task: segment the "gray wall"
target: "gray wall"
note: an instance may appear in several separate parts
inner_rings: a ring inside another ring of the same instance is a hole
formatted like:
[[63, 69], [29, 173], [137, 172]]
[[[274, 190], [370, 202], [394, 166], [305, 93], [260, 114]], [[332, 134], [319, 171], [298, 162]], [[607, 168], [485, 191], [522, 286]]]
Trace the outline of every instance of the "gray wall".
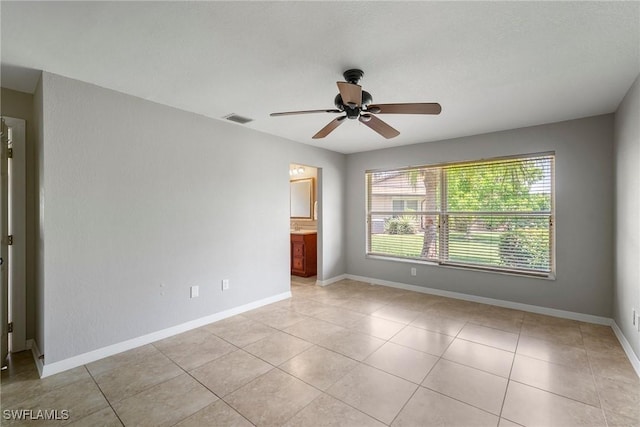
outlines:
[[[612, 191], [613, 185], [612, 154], [613, 114], [578, 120], [468, 137], [347, 155], [347, 201], [346, 224], [349, 235], [347, 242], [347, 271], [352, 274], [408, 284], [600, 316], [611, 316], [612, 302]], [[400, 262], [365, 258], [365, 171], [370, 169], [389, 168], [525, 154], [549, 151], [556, 151], [556, 242], [557, 280], [548, 280]], [[417, 267], [417, 277], [410, 276], [410, 267]]]
[[26, 144], [25, 149], [26, 177], [26, 210], [27, 214], [26, 225], [26, 339], [35, 339], [35, 315], [36, 311], [35, 298], [37, 275], [37, 260], [38, 228], [37, 206], [38, 200], [36, 143], [37, 139], [37, 127], [34, 122], [33, 115], [33, 95], [26, 93], [3, 88], [0, 95], [1, 103], [1, 115], [16, 118], [24, 119], [26, 123]]
[[640, 75], [635, 81], [619, 107], [615, 119], [614, 137], [615, 185], [615, 254], [614, 277], [614, 319], [636, 354], [640, 358], [640, 334], [632, 322], [632, 308], [640, 311], [640, 176], [638, 169], [640, 162]]
[[[613, 274], [613, 114], [509, 131], [344, 156], [175, 109], [45, 72], [33, 98], [34, 158], [38, 166], [33, 185], [40, 198], [31, 212], [39, 223], [33, 238], [40, 243], [35, 249], [33, 333], [47, 364], [287, 291], [289, 284], [288, 166], [291, 162], [320, 167], [320, 281], [345, 273], [600, 316], [612, 316]], [[553, 281], [417, 264], [418, 277], [409, 276], [411, 264], [364, 258], [364, 170], [465, 160], [549, 151], [556, 151], [557, 197], [557, 279]], [[638, 153], [637, 142], [638, 82], [616, 115], [616, 156], [622, 179], [631, 180]], [[632, 262], [616, 263], [616, 301], [631, 298], [626, 291], [634, 291], [638, 302], [637, 270], [624, 273]], [[626, 227], [622, 228], [619, 204], [617, 252], [629, 261], [638, 249], [622, 249]], [[637, 177], [635, 187], [616, 188], [620, 197], [637, 202]], [[631, 316], [616, 303], [616, 319], [631, 343], [632, 338], [621, 319]], [[200, 298], [189, 299], [189, 285], [200, 285]], [[221, 293], [219, 280], [231, 279], [231, 290]]]
[[43, 207], [44, 199], [44, 161], [43, 157], [44, 147], [44, 127], [43, 129], [44, 112], [42, 74], [38, 81], [34, 94], [33, 113], [34, 127], [36, 128], [35, 137], [35, 156], [37, 160], [37, 177], [36, 181], [38, 198], [35, 215], [38, 221], [37, 235], [36, 262], [35, 275], [37, 279], [35, 288], [34, 303], [36, 308], [35, 317], [35, 335], [36, 345], [41, 353], [45, 350], [46, 338], [45, 324], [44, 275], [44, 211]]
[[[43, 72], [41, 91], [43, 144], [41, 179], [43, 278], [45, 344], [46, 364], [289, 291], [289, 163], [301, 163], [321, 168], [321, 280], [345, 273], [343, 229], [345, 156], [256, 132], [241, 126], [199, 116], [56, 75]], [[189, 299], [189, 286], [200, 285], [200, 298]], [[230, 290], [221, 293], [221, 279], [230, 279]]]

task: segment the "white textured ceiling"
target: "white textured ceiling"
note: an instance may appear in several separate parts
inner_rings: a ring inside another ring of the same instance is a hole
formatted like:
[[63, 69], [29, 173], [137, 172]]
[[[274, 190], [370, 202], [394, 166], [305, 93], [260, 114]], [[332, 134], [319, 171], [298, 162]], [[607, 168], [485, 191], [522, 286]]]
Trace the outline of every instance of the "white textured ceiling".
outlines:
[[[150, 2], [1, 2], [2, 86], [32, 92], [40, 69], [218, 119], [232, 112], [255, 119], [246, 127], [339, 152], [348, 153], [527, 126], [613, 112], [640, 71], [640, 2]], [[439, 102], [443, 108], [441, 116], [379, 115], [402, 133], [396, 139], [386, 140], [356, 121], [348, 121], [322, 141], [310, 138], [335, 116], [327, 114], [269, 118], [270, 112], [306, 109], [332, 108], [341, 74], [347, 68], [361, 68], [366, 72], [361, 84], [378, 103], [409, 102]]]

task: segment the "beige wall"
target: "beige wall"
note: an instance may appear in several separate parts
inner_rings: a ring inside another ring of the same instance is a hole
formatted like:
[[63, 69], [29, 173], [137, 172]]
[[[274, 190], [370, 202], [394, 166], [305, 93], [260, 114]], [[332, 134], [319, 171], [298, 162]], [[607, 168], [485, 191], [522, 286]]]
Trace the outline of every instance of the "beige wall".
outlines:
[[27, 300], [26, 315], [27, 319], [26, 332], [26, 339], [32, 339], [35, 335], [35, 295], [36, 265], [35, 261], [37, 250], [37, 235], [38, 219], [36, 214], [37, 210], [37, 165], [35, 145], [36, 133], [33, 117], [33, 95], [4, 88], [1, 88], [0, 98], [1, 112], [2, 116], [24, 119], [26, 123], [26, 208], [27, 212], [26, 235], [27, 240], [26, 253], [26, 294]]

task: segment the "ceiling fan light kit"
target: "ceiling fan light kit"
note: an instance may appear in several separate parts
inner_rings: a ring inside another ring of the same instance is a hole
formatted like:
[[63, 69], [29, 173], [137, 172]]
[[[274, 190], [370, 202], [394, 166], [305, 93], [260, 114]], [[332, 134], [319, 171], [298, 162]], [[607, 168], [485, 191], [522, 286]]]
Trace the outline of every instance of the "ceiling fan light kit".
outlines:
[[349, 69], [342, 74], [346, 81], [336, 83], [340, 92], [333, 101], [337, 109], [304, 110], [287, 112], [271, 113], [273, 117], [280, 116], [319, 113], [344, 113], [346, 114], [333, 120], [311, 138], [316, 139], [324, 138], [344, 122], [344, 118], [356, 119], [385, 138], [389, 139], [397, 136], [401, 133], [374, 115], [379, 114], [419, 114], [436, 115], [441, 113], [441, 106], [437, 103], [407, 103], [385, 104], [372, 104], [373, 99], [370, 93], [363, 90], [358, 83], [364, 75], [364, 71], [357, 69]]

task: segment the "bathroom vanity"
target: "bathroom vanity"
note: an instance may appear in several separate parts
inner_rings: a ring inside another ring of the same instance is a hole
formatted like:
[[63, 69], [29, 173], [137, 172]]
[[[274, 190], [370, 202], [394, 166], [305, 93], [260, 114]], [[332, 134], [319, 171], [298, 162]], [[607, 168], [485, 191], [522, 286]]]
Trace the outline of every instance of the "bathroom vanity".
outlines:
[[299, 231], [291, 231], [291, 275], [306, 277], [317, 275], [317, 232], [309, 230], [301, 230]]

